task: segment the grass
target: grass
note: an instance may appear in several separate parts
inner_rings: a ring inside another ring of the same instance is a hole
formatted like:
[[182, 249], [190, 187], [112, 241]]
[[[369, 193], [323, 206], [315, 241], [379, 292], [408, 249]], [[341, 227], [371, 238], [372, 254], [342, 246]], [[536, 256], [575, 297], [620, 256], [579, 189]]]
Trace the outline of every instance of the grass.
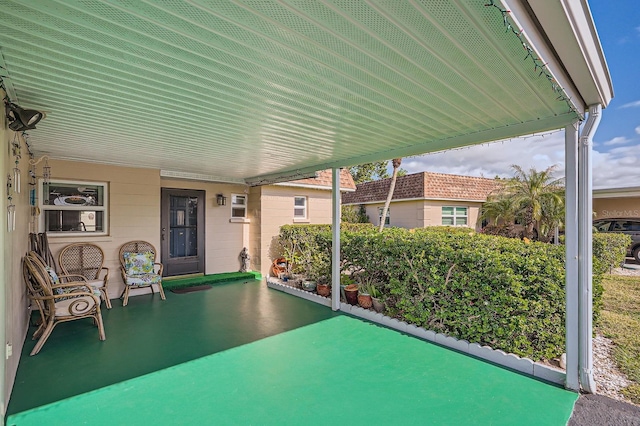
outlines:
[[623, 395], [635, 404], [640, 404], [640, 277], [634, 277], [607, 275], [603, 281], [604, 290], [603, 301], [603, 309], [598, 328], [601, 334], [612, 340], [614, 344], [613, 355], [618, 367], [633, 383], [622, 391]]
[[189, 287], [233, 281], [241, 279], [261, 279], [260, 273], [254, 272], [247, 272], [243, 273], [239, 272], [231, 272], [229, 273], [223, 273], [206, 275], [175, 279], [163, 280], [162, 285], [165, 290], [179, 289]]

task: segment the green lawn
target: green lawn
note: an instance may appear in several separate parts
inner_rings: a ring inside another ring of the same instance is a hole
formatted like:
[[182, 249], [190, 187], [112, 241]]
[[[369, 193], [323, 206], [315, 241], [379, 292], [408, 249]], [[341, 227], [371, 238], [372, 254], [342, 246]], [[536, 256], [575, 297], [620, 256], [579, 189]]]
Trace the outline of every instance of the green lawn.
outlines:
[[640, 404], [640, 277], [634, 277], [606, 275], [603, 281], [604, 290], [603, 303], [603, 309], [598, 329], [600, 333], [614, 342], [614, 348], [613, 355], [619, 368], [633, 383], [622, 391], [625, 396], [636, 404]]

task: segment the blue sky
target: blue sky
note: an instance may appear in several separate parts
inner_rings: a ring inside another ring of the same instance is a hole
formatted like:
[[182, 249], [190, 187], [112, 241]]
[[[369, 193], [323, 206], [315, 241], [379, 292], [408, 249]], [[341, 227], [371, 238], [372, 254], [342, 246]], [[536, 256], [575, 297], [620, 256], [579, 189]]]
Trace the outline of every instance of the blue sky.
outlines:
[[[604, 188], [640, 186], [640, 0], [591, 0], [589, 3], [613, 81], [614, 99], [603, 112], [601, 123], [594, 137], [593, 164], [593, 188]], [[540, 171], [556, 164], [558, 177], [564, 174], [564, 131], [559, 131], [539, 136], [520, 138], [507, 141], [404, 159], [402, 167], [410, 173], [426, 171], [488, 177], [503, 176], [512, 176], [511, 164], [517, 164], [526, 169], [533, 167]]]

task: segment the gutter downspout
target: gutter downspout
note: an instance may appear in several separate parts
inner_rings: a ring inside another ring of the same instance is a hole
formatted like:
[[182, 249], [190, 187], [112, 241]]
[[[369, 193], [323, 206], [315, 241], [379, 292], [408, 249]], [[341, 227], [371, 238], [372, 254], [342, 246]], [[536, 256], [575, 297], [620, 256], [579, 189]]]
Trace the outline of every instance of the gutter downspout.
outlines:
[[592, 240], [592, 217], [593, 213], [592, 192], [592, 140], [601, 119], [601, 104], [589, 105], [589, 114], [581, 134], [578, 149], [579, 160], [578, 165], [578, 249], [579, 269], [578, 274], [579, 296], [579, 370], [580, 382], [584, 391], [590, 393], [596, 393], [596, 386], [593, 375], [592, 326], [592, 304], [593, 300], [592, 285], [592, 265], [593, 261]]

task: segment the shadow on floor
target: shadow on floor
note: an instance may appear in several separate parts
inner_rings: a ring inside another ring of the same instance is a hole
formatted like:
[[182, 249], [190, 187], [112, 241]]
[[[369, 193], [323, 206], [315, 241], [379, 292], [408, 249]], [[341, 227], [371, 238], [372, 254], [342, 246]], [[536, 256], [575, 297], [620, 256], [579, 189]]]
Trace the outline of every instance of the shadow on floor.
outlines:
[[131, 298], [127, 307], [123, 308], [119, 300], [113, 300], [113, 310], [102, 309], [107, 341], [99, 342], [97, 330], [88, 319], [58, 324], [39, 354], [30, 358], [29, 353], [35, 344], [31, 337], [35, 329], [31, 326], [23, 349], [17, 374], [7, 411], [9, 415], [94, 390], [258, 340], [327, 319], [337, 315], [327, 308], [266, 288], [264, 282], [252, 280], [218, 284], [211, 290], [184, 294], [166, 293], [167, 301], [161, 301], [158, 295], [143, 295]]

